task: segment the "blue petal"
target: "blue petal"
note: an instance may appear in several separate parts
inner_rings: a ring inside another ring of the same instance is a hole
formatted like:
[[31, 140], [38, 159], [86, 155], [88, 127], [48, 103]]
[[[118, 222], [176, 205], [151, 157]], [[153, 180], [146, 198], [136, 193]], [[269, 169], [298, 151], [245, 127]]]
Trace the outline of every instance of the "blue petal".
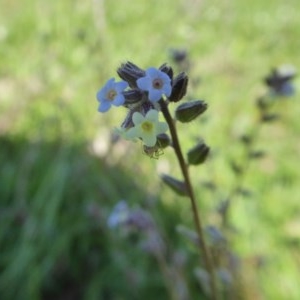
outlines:
[[114, 88], [115, 86], [115, 78], [110, 78], [107, 82], [105, 86], [105, 88], [110, 89]]
[[148, 96], [150, 101], [155, 102], [159, 101], [162, 95], [162, 91], [161, 90], [151, 89], [150, 91], [149, 89], [149, 94]]
[[109, 110], [111, 106], [111, 103], [108, 101], [102, 101], [99, 106], [98, 109], [99, 112], [105, 112]]
[[160, 76], [163, 80], [165, 83], [170, 83], [171, 81], [170, 77], [165, 73], [161, 71], [160, 72]]
[[114, 84], [114, 88], [117, 92], [121, 92], [127, 88], [128, 87], [128, 83], [124, 81], [120, 81], [122, 82], [118, 82]]
[[151, 67], [147, 69], [146, 72], [147, 76], [149, 76], [151, 78], [161, 78], [161, 73], [166, 74], [162, 72], [153, 67]]
[[116, 96], [113, 102], [113, 105], [118, 106], [120, 106], [124, 104], [125, 100], [124, 96], [121, 94], [120, 94]]
[[136, 82], [138, 87], [142, 90], [148, 91], [147, 90], [149, 89], [149, 85], [151, 81], [150, 80], [148, 77], [141, 77], [143, 78], [139, 78]]
[[170, 82], [168, 85], [166, 82], [163, 88], [164, 93], [168, 98], [171, 94], [172, 88]]

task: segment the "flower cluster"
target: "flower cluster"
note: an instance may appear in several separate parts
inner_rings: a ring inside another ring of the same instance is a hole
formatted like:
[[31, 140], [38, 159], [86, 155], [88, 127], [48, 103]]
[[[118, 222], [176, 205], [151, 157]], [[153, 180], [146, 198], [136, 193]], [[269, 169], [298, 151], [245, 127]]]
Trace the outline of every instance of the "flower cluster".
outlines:
[[142, 139], [145, 149], [145, 153], [147, 148], [152, 148], [157, 147], [158, 136], [165, 133], [168, 129], [167, 123], [159, 121], [159, 114], [160, 108], [157, 103], [164, 97], [170, 97], [172, 90], [171, 77], [166, 71], [165, 65], [158, 69], [151, 67], [144, 71], [132, 63], [127, 62], [118, 69], [118, 74], [123, 80], [117, 83], [114, 78], [109, 79], [97, 94], [97, 99], [99, 103], [98, 111], [102, 113], [106, 112], [113, 106], [124, 106], [128, 109], [128, 113], [121, 127], [116, 131], [126, 139], [133, 140], [138, 139]]
[[[165, 64], [157, 68], [151, 67], [146, 70], [142, 69], [130, 62], [126, 62], [118, 68], [117, 73], [122, 80], [118, 82], [113, 78], [109, 79], [103, 87], [97, 92], [97, 99], [99, 103], [98, 111], [102, 113], [109, 111], [112, 106], [123, 106], [129, 110], [120, 128], [116, 128], [116, 132], [124, 138], [130, 140], [142, 140], [144, 147], [144, 152], [149, 156], [153, 157], [158, 156], [161, 150], [171, 144], [169, 136], [166, 133], [169, 128], [168, 122], [159, 122], [159, 116], [163, 105], [167, 106], [171, 102], [179, 102], [185, 95], [187, 90], [188, 78], [184, 72], [180, 73], [176, 76], [173, 76], [173, 69]], [[189, 122], [195, 118], [206, 109], [206, 105], [201, 101], [187, 103], [179, 106], [176, 112], [176, 119], [181, 122]]]

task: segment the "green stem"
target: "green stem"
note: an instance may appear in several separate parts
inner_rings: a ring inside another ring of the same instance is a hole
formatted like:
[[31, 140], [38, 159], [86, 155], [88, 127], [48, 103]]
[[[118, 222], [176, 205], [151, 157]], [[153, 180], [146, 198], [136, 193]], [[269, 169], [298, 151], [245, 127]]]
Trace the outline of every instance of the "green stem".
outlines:
[[161, 99], [159, 103], [161, 107], [161, 110], [167, 123], [168, 123], [171, 136], [172, 137], [173, 147], [178, 160], [182, 174], [183, 175], [189, 198], [190, 198], [191, 202], [192, 209], [194, 221], [199, 241], [200, 248], [199, 249], [204, 259], [206, 269], [210, 276], [211, 294], [211, 300], [217, 300], [217, 293], [216, 284], [213, 267], [212, 260], [207, 247], [204, 236], [203, 228], [200, 217], [198, 213], [198, 209], [196, 200], [193, 188], [191, 182], [187, 165], [183, 156], [179, 140], [176, 129], [175, 124], [165, 101]]

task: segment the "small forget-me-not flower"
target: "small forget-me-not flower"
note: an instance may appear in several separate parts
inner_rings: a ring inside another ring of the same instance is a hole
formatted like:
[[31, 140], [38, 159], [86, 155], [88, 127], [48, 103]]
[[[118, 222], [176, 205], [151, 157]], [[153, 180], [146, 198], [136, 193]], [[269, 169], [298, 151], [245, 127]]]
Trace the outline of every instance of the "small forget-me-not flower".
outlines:
[[163, 94], [164, 95], [168, 97], [169, 97], [171, 93], [172, 89], [171, 84], [171, 80], [169, 76], [165, 73], [155, 68], [151, 67], [146, 70], [146, 76], [142, 77], [137, 80], [137, 85], [141, 90], [148, 91], [148, 97], [151, 102], [156, 102], [160, 100]]
[[168, 127], [167, 123], [163, 122], [159, 122], [158, 117], [158, 110], [150, 109], [145, 116], [138, 112], [134, 112], [132, 119], [135, 126], [129, 129], [125, 135], [129, 138], [133, 138], [137, 137], [141, 138], [146, 146], [152, 147], [156, 144], [157, 140], [157, 135], [158, 135], [167, 131]]
[[125, 100], [125, 96], [121, 93], [128, 87], [128, 83], [124, 81], [117, 82], [116, 83], [114, 78], [110, 78], [107, 82], [103, 88], [97, 93], [97, 99], [100, 103], [98, 110], [100, 112], [104, 112], [108, 111], [111, 107], [112, 105], [116, 106], [120, 106], [124, 104]]

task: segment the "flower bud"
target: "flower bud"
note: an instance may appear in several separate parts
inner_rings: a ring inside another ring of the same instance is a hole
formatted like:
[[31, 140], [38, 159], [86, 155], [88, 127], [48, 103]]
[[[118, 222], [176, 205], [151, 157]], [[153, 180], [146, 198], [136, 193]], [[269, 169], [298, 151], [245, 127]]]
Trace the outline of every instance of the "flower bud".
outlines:
[[240, 137], [240, 141], [245, 145], [250, 145], [253, 141], [253, 137], [250, 135], [245, 134]]
[[118, 69], [117, 72], [120, 77], [121, 78], [128, 83], [131, 88], [137, 88], [137, 84], [136, 83], [137, 79], [138, 79], [145, 76], [146, 72], [134, 64], [130, 62], [126, 62], [126, 63], [121, 65]]
[[184, 49], [171, 49], [170, 52], [172, 60], [176, 63], [179, 64], [186, 60], [187, 58], [187, 51]]
[[173, 79], [172, 86], [172, 90], [169, 100], [173, 102], [177, 102], [182, 99], [185, 95], [187, 90], [188, 80], [188, 76], [183, 72], [179, 74]]
[[183, 225], [177, 225], [176, 229], [179, 234], [182, 234], [183, 237], [187, 239], [194, 244], [198, 246], [199, 246], [199, 239], [198, 235], [195, 231], [190, 229], [187, 227]]
[[253, 150], [255, 151], [251, 151], [248, 155], [249, 158], [252, 159], [259, 159], [265, 157], [266, 153], [262, 150]]
[[157, 135], [157, 143], [159, 146], [159, 147], [164, 149], [164, 148], [168, 147], [171, 143], [170, 137], [165, 133], [164, 133]]
[[280, 117], [281, 116], [275, 113], [264, 113], [263, 115], [262, 113], [261, 120], [263, 122], [270, 122], [277, 121]]
[[159, 70], [165, 73], [169, 76], [172, 81], [173, 78], [173, 71], [172, 67], [169, 66], [165, 63], [159, 67]]
[[188, 163], [191, 165], [197, 165], [203, 163], [206, 159], [209, 153], [210, 149], [204, 142], [200, 142], [194, 147], [188, 151], [187, 155]]
[[130, 129], [131, 128], [135, 125], [134, 124], [132, 120], [132, 116], [134, 112], [133, 110], [129, 110], [122, 124], [121, 123], [121, 128], [125, 129], [126, 130]]
[[137, 105], [140, 105], [141, 102], [144, 94], [141, 90], [137, 89], [131, 89], [133, 90], [124, 91], [123, 94], [125, 98], [125, 102], [124, 105], [129, 108], [131, 108]]
[[211, 243], [212, 244], [216, 246], [221, 245], [225, 243], [226, 243], [226, 238], [223, 234], [216, 226], [210, 225], [205, 227], [205, 231], [207, 234]]
[[186, 196], [188, 195], [186, 186], [184, 182], [177, 179], [166, 174], [162, 174], [161, 177], [162, 181], [167, 185], [177, 194], [181, 196]]
[[187, 123], [193, 120], [200, 115], [207, 109], [207, 105], [204, 101], [200, 100], [195, 100], [197, 101], [192, 101], [184, 103], [178, 106], [175, 112], [176, 119], [179, 121], [183, 123]]
[[256, 104], [259, 110], [262, 111], [266, 111], [270, 105], [271, 104], [270, 99], [263, 97], [259, 97], [256, 102]]

